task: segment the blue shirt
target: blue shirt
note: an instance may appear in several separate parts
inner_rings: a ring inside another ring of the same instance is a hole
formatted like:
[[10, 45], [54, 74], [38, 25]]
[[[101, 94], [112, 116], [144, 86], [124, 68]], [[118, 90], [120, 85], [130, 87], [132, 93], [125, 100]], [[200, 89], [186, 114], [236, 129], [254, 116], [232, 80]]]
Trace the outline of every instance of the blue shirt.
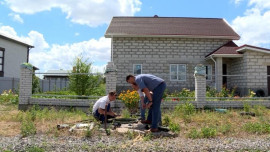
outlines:
[[141, 74], [136, 76], [135, 77], [135, 81], [137, 85], [138, 85], [140, 89], [148, 88], [151, 91], [153, 91], [157, 86], [163, 82], [164, 82], [164, 80], [160, 78], [150, 74]]

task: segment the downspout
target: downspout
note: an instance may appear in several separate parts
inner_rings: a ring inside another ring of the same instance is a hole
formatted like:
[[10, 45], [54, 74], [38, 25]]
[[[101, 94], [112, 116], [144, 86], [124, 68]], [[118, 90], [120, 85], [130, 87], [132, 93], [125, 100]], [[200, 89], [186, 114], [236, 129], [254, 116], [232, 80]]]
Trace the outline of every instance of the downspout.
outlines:
[[217, 84], [216, 82], [217, 80], [217, 73], [216, 66], [217, 68], [216, 63], [216, 62], [213, 58], [211, 54], [210, 57], [213, 61], [215, 64], [215, 89], [217, 89], [216, 83]]

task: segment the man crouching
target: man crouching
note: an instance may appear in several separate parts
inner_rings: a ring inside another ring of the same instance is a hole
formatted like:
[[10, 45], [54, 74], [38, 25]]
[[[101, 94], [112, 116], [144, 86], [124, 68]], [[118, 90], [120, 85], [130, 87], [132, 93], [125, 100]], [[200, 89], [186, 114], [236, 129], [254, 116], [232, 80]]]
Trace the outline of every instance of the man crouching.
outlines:
[[[115, 91], [111, 91], [107, 96], [102, 97], [96, 101], [96, 102], [93, 107], [93, 115], [97, 121], [98, 120], [101, 121], [103, 123], [105, 120], [105, 112], [107, 116], [107, 119], [114, 118], [116, 117], [116, 115], [111, 109], [110, 102], [115, 101], [117, 96], [117, 95]], [[106, 108], [107, 106], [107, 110]]]

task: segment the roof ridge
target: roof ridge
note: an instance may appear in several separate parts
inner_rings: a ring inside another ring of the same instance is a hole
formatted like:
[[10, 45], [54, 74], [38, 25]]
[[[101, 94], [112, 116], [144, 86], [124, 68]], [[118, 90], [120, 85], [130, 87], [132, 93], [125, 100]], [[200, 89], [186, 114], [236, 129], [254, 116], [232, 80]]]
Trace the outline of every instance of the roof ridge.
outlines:
[[218, 19], [222, 20], [225, 18], [217, 18], [203, 17], [165, 17], [167, 16], [162, 17], [158, 16], [159, 17], [151, 16], [113, 16], [113, 18], [180, 18], [195, 19]]

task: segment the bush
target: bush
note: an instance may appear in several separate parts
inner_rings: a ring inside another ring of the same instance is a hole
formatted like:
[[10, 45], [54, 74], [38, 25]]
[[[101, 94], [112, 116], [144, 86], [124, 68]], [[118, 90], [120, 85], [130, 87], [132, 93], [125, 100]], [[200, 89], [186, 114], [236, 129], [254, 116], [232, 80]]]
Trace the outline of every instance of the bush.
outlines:
[[247, 103], [244, 103], [243, 107], [245, 112], [250, 112], [251, 108], [250, 104], [246, 102]]
[[201, 133], [203, 138], [211, 138], [216, 136], [216, 129], [209, 127], [205, 127], [201, 129]]
[[231, 125], [229, 124], [224, 124], [226, 125], [222, 125], [219, 129], [221, 133], [225, 135], [226, 134], [228, 134], [231, 130]]
[[123, 101], [126, 108], [128, 108], [129, 111], [132, 112], [136, 113], [138, 109], [139, 103], [140, 98], [137, 92], [138, 91], [133, 90], [133, 91], [128, 90], [126, 91], [122, 91], [119, 96], [119, 99]]

